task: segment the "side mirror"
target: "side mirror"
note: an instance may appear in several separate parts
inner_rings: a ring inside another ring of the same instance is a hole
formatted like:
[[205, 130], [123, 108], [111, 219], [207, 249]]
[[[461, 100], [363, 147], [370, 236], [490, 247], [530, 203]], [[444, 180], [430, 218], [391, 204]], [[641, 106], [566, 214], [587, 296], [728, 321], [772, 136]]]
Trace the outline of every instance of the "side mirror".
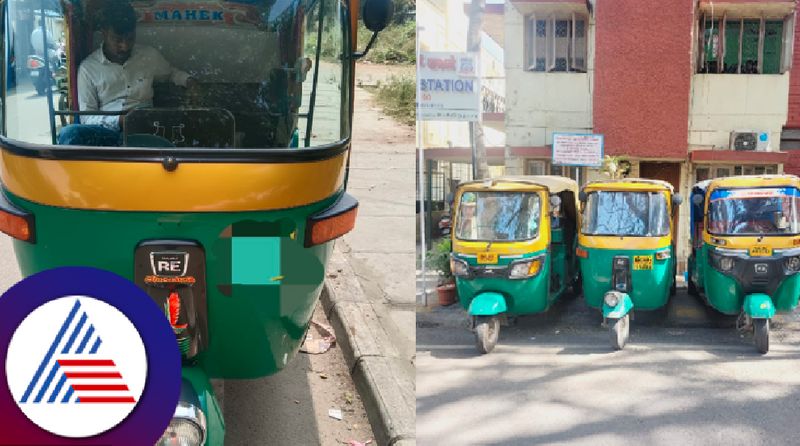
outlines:
[[698, 194], [694, 194], [691, 199], [693, 204], [696, 206], [702, 205], [704, 198], [702, 195]]
[[679, 194], [677, 193], [672, 196], [672, 204], [675, 206], [679, 206], [681, 203], [682, 205], [683, 200], [682, 196]]
[[377, 38], [378, 32], [386, 28], [391, 20], [393, 13], [393, 4], [392, 0], [365, 0], [362, 4], [361, 13], [361, 17], [364, 23], [365, 27], [373, 33], [364, 51], [353, 53], [354, 59], [359, 59], [363, 57], [367, 54]]
[[587, 195], [585, 191], [584, 190], [580, 190], [578, 196], [579, 201], [582, 203], [583, 203], [586, 201], [587, 197]]
[[362, 5], [361, 12], [362, 19], [366, 28], [374, 33], [382, 31], [389, 23], [393, 14], [393, 4], [392, 0], [365, 0]]

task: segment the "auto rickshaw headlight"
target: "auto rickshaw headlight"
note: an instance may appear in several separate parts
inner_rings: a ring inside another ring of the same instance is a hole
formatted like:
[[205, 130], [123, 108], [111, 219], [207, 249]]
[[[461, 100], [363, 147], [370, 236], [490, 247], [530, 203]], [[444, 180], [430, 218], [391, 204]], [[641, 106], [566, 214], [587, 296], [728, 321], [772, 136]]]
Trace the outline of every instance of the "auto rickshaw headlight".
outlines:
[[450, 265], [452, 274], [459, 277], [468, 276], [469, 274], [469, 268], [466, 262], [462, 260], [451, 257], [450, 261]]
[[786, 258], [784, 262], [787, 269], [788, 270], [792, 272], [796, 272], [800, 271], [800, 256], [793, 256], [795, 257], [790, 257]]
[[604, 295], [604, 301], [607, 306], [612, 307], [617, 307], [615, 306], [619, 303], [620, 297], [619, 299], [619, 294], [615, 292], [609, 292]]
[[734, 265], [734, 260], [730, 257], [720, 257], [719, 262], [719, 266], [721, 270], [726, 272], [732, 270]]
[[541, 269], [541, 258], [519, 262], [513, 264], [510, 269], [509, 274], [509, 279], [518, 279], [532, 277], [538, 274]]
[[201, 410], [192, 404], [181, 401], [179, 402], [174, 416], [166, 430], [159, 440], [156, 446], [201, 446], [205, 443], [206, 427], [205, 417]]

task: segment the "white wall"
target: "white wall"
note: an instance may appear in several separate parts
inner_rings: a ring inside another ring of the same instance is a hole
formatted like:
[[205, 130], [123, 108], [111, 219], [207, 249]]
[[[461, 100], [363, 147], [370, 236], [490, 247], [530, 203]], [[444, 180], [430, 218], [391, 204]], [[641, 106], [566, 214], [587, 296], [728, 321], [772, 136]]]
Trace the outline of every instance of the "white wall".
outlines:
[[690, 149], [729, 148], [730, 132], [736, 130], [769, 131], [771, 150], [778, 151], [781, 131], [787, 119], [789, 86], [789, 73], [779, 75], [702, 74], [695, 74], [692, 79], [689, 124], [689, 141]]
[[524, 27], [525, 16], [513, 3], [505, 2], [505, 39], [506, 97], [506, 121], [507, 145], [520, 147], [535, 146], [543, 146], [552, 143], [552, 132], [592, 132], [592, 103], [594, 56], [594, 23], [591, 17], [588, 32], [587, 51], [588, 73], [541, 73], [524, 71], [525, 32]]

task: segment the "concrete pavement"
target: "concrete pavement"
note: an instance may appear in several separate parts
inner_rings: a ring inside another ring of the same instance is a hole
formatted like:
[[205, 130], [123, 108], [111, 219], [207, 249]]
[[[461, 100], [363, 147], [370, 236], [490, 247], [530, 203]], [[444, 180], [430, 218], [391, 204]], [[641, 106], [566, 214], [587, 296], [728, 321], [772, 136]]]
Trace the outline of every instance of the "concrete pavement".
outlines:
[[348, 192], [359, 200], [359, 214], [355, 229], [337, 242], [328, 267], [329, 274], [322, 300], [336, 331], [356, 385], [360, 392], [379, 445], [409, 445], [415, 443], [415, 320], [414, 281], [415, 268], [414, 185], [414, 139], [413, 128], [399, 124], [384, 115], [372, 103], [370, 94], [365, 90], [356, 88], [353, 144], [351, 154]]
[[631, 340], [622, 352], [611, 351], [607, 329], [600, 327], [601, 316], [578, 297], [565, 298], [546, 314], [519, 318], [515, 325], [502, 327], [497, 348], [488, 355], [478, 355], [462, 309], [458, 305], [421, 311], [418, 318], [417, 409], [417, 436], [420, 445], [454, 444], [509, 445], [551, 444], [578, 445], [701, 445], [716, 444], [739, 445], [797, 444], [797, 416], [800, 405], [800, 375], [796, 371], [800, 353], [800, 313], [777, 316], [771, 335], [771, 351], [763, 356], [756, 353], [750, 334], [735, 331], [735, 318], [720, 315], [681, 291], [664, 313], [637, 312], [631, 326]]

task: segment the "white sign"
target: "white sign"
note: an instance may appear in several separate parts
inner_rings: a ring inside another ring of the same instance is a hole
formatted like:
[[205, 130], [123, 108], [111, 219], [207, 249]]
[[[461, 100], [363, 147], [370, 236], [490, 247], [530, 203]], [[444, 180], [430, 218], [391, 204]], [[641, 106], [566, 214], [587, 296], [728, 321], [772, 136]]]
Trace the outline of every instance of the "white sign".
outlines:
[[480, 113], [480, 84], [479, 80], [476, 54], [472, 53], [438, 52], [421, 52], [418, 59], [417, 75], [418, 87], [418, 120], [425, 121], [477, 121]]
[[554, 165], [599, 167], [602, 166], [604, 135], [596, 134], [553, 133], [552, 158], [552, 162]]

